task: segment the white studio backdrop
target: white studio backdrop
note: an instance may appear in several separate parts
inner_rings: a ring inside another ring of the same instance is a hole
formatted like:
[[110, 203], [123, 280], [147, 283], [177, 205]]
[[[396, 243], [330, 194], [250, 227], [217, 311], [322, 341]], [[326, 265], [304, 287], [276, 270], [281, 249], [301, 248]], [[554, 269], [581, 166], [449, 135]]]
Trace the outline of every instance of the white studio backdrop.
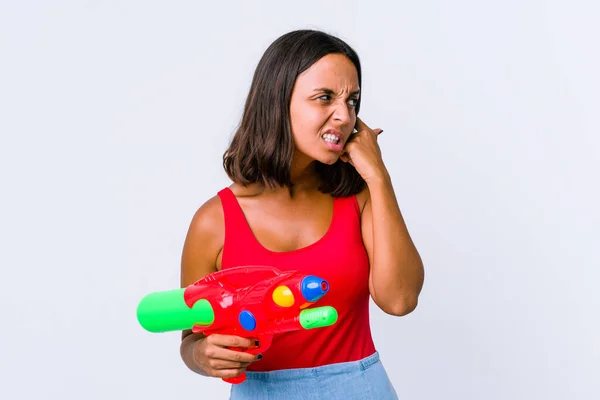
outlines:
[[201, 204], [229, 183], [221, 167], [221, 157], [239, 120], [255, 66], [268, 44], [289, 30], [314, 27], [339, 36], [358, 51], [363, 65], [363, 101], [360, 116], [369, 126], [386, 130], [379, 140], [405, 219], [425, 263], [426, 280], [417, 310], [399, 319], [372, 308], [373, 333], [384, 363], [401, 399], [600, 399], [599, 282], [600, 166], [598, 4], [591, 1], [422, 2], [354, 1], [253, 2], [145, 1], [6, 1], [0, 1], [0, 170], [2, 187], [0, 272], [0, 399], [225, 399], [229, 385], [190, 373], [179, 359], [179, 333], [155, 335], [145, 332], [134, 319], [137, 302], [145, 293], [178, 287], [181, 248], [192, 215]]

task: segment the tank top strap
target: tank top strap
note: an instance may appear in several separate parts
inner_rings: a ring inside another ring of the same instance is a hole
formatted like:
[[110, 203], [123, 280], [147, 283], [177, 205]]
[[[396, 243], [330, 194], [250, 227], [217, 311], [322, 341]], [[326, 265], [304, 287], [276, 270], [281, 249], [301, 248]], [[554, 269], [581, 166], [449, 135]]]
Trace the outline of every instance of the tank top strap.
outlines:
[[348, 200], [349, 203], [351, 203], [351, 207], [353, 211], [353, 213], [359, 217], [360, 219], [361, 212], [357, 197], [356, 193], [350, 196], [350, 197]]
[[336, 225], [336, 235], [346, 236], [347, 235], [360, 235], [360, 218], [361, 214], [359, 204], [356, 195], [352, 195], [347, 197], [342, 197], [336, 198], [338, 205], [338, 222]]
[[249, 225], [248, 224], [242, 209], [234, 194], [228, 186], [217, 193], [221, 200], [223, 209], [226, 235], [225, 236], [225, 241], [233, 243], [252, 243], [254, 237]]

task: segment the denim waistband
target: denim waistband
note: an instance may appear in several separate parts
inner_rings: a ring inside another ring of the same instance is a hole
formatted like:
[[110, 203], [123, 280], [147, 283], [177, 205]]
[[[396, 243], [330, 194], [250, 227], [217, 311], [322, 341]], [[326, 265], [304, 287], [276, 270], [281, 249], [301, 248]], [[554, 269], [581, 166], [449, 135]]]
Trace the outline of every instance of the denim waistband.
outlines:
[[366, 369], [380, 361], [379, 353], [377, 351], [371, 355], [360, 360], [355, 361], [338, 363], [309, 368], [301, 368], [287, 369], [263, 372], [247, 371], [246, 374], [248, 380], [258, 380], [266, 382], [271, 381], [275, 381], [296, 380], [304, 378], [312, 378], [320, 376], [324, 376], [333, 375], [351, 372], [362, 371]]

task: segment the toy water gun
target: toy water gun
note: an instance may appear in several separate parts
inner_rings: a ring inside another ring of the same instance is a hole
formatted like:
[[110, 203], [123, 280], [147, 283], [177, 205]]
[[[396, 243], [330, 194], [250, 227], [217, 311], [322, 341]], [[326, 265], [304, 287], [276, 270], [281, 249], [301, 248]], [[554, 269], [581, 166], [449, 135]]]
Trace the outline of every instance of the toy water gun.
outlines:
[[[233, 348], [232, 350], [243, 351], [253, 354], [263, 353], [271, 344], [273, 335], [285, 332], [331, 326], [337, 321], [338, 313], [333, 307], [328, 306], [308, 308], [326, 294], [330, 288], [328, 282], [316, 276], [303, 275], [294, 271], [281, 271], [273, 267], [263, 266], [249, 266], [230, 268], [212, 273], [186, 288], [150, 293], [141, 300], [137, 309], [137, 318], [142, 327], [151, 332], [162, 332], [191, 329], [195, 333], [201, 332], [207, 336], [215, 333], [259, 339], [259, 347], [248, 349]], [[224, 381], [235, 384], [242, 383], [247, 376], [243, 373], [233, 378], [223, 378]]]

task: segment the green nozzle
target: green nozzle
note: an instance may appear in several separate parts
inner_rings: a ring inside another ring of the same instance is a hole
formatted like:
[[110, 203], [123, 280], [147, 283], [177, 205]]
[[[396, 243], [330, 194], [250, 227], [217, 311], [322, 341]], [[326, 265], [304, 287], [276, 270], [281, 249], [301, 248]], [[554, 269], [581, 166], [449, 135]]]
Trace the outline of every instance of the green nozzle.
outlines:
[[330, 306], [324, 306], [311, 309], [307, 309], [300, 312], [299, 318], [301, 326], [305, 329], [310, 329], [329, 326], [334, 324], [337, 320], [338, 316], [336, 309]]
[[139, 322], [143, 328], [151, 332], [163, 332], [190, 329], [195, 325], [201, 325], [206, 326], [211, 325], [214, 321], [214, 312], [210, 303], [204, 299], [197, 301], [192, 308], [188, 307], [184, 300], [184, 288], [180, 289], [151, 293], [145, 296], [140, 302], [137, 309], [137, 317]]

